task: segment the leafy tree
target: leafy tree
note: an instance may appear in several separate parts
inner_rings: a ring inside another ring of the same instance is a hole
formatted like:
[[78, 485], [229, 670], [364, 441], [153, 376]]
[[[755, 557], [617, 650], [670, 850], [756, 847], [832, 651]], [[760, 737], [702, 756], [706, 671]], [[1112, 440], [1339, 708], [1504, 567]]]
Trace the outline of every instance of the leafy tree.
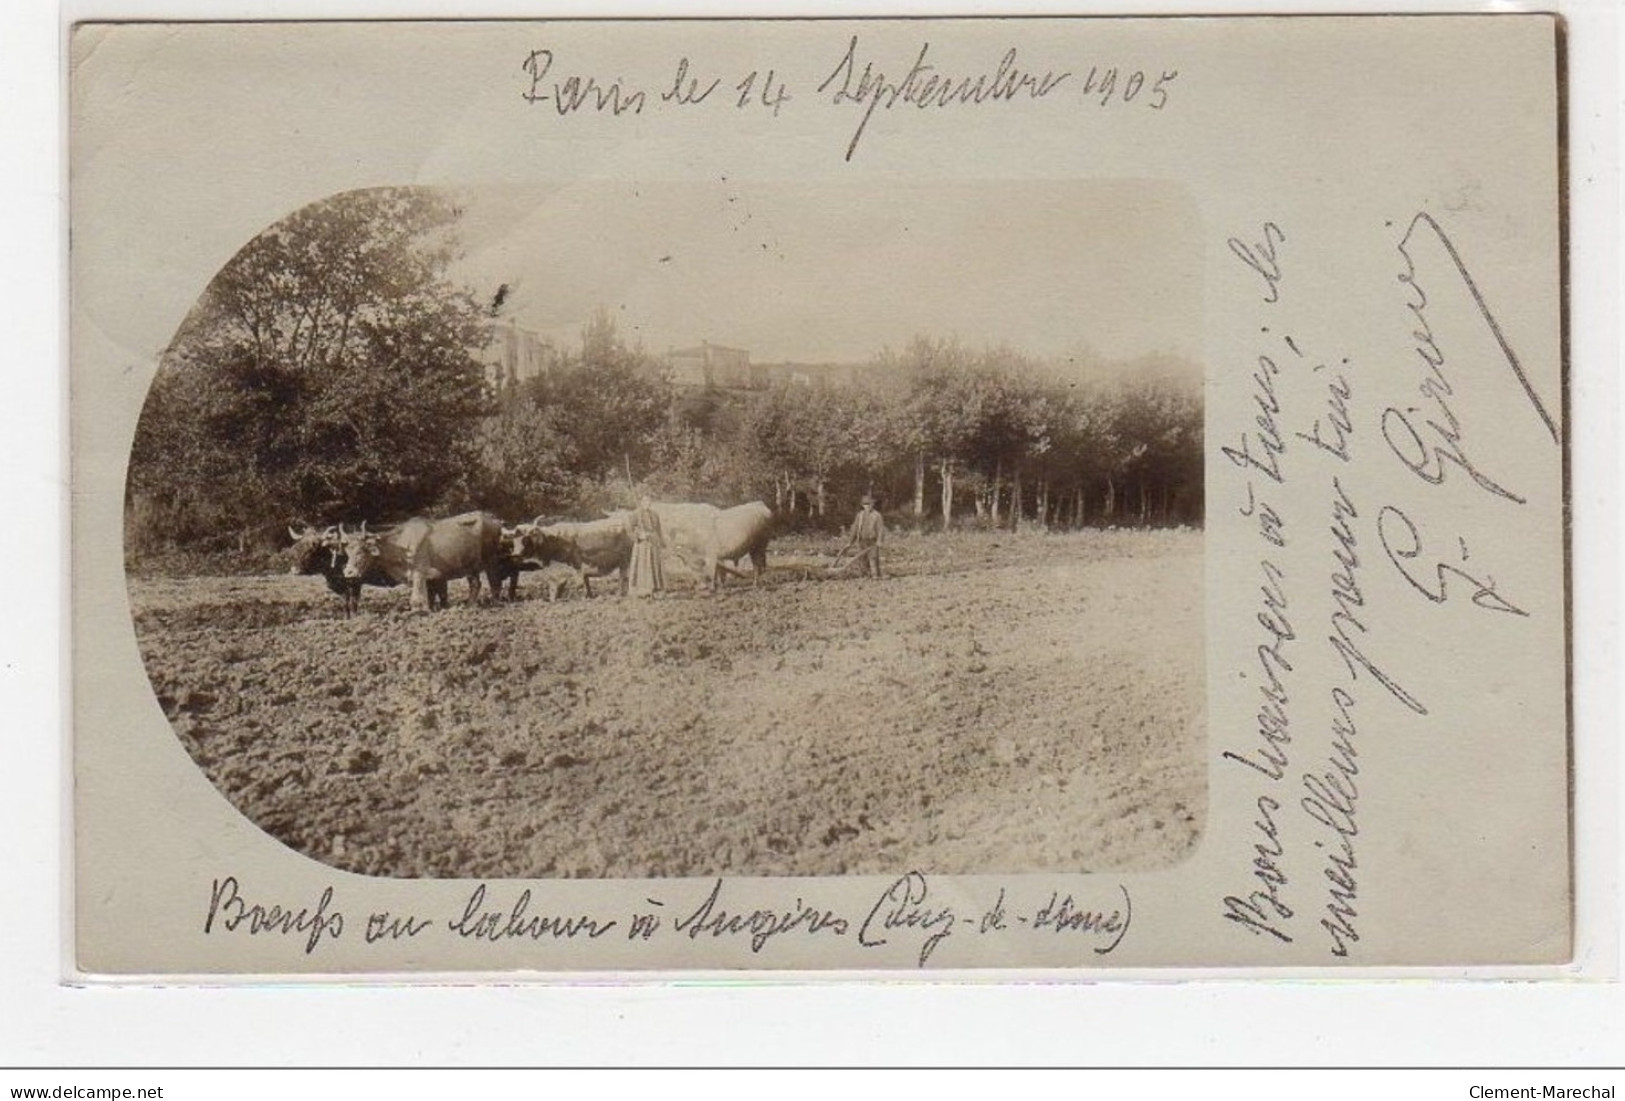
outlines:
[[530, 379], [529, 400], [547, 411], [554, 430], [568, 442], [568, 454], [577, 475], [600, 481], [618, 475], [634, 481], [648, 472], [654, 447], [672, 411], [673, 390], [658, 362], [638, 349], [627, 346], [609, 312], [601, 308], [583, 329], [581, 355], [567, 359], [559, 368]]
[[772, 485], [775, 512], [794, 513], [797, 509], [797, 495], [802, 492], [806, 466], [801, 450], [801, 435], [804, 419], [799, 409], [803, 387], [781, 383], [753, 401], [740, 427], [743, 445], [753, 468]]
[[925, 466], [934, 464], [940, 479], [940, 515], [945, 529], [951, 521], [955, 493], [953, 480], [960, 465], [974, 459], [974, 444], [982, 414], [981, 403], [984, 396], [972, 380], [973, 354], [956, 340], [943, 341], [917, 335], [904, 350], [898, 364], [907, 380], [907, 395], [902, 399], [903, 419], [914, 425], [907, 442], [916, 449], [916, 497], [922, 497]]
[[387, 188], [341, 194], [301, 209], [255, 237], [215, 276], [165, 352], [137, 428], [130, 467], [130, 492], [169, 524], [174, 541], [199, 543], [222, 529], [276, 528], [292, 514], [319, 520], [362, 516], [382, 519], [430, 507], [448, 495], [464, 493], [479, 459], [476, 428], [488, 405], [479, 353], [488, 336], [484, 316], [466, 292], [450, 284], [445, 272], [455, 256], [458, 210], [443, 194], [427, 189]]
[[650, 474], [640, 480], [640, 488], [663, 499], [701, 501], [725, 507], [754, 499], [772, 500], [772, 477], [764, 477], [742, 429], [732, 417], [715, 422], [711, 433], [674, 417], [657, 437]]
[[1007, 348], [987, 350], [979, 359], [969, 381], [977, 396], [978, 417], [967, 447], [967, 459], [982, 474], [986, 497], [985, 505], [995, 526], [1000, 523], [1001, 500], [1007, 484], [1011, 491], [1011, 523], [1019, 518], [1022, 497], [1021, 480], [1022, 465], [1031, 457], [1049, 450], [1047, 400], [1032, 364]]
[[1198, 393], [1155, 361], [1145, 361], [1133, 372], [1126, 375], [1121, 386], [1119, 432], [1133, 444], [1121, 465], [1131, 497], [1126, 503], [1140, 524], [1167, 521], [1176, 510], [1188, 518], [1199, 518], [1200, 483], [1202, 476], [1202, 412]]
[[484, 506], [509, 519], [527, 520], [539, 514], [560, 512], [574, 504], [577, 486], [570, 443], [556, 428], [551, 417], [533, 403], [510, 403], [498, 415], [488, 418], [479, 429], [481, 451], [475, 495]]

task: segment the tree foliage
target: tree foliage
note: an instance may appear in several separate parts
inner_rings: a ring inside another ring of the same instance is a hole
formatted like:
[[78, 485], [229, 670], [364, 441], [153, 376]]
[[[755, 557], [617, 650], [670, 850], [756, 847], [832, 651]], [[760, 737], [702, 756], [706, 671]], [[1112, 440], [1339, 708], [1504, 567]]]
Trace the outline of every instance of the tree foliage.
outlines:
[[445, 277], [455, 249], [456, 209], [442, 195], [428, 190], [388, 188], [339, 195], [299, 210], [250, 241], [212, 281], [164, 354], [138, 426], [130, 466], [130, 494], [167, 523], [169, 536], [180, 542], [278, 525], [289, 515], [317, 520], [398, 514], [460, 493], [479, 460], [478, 426], [489, 405], [478, 353], [488, 336], [483, 313]]
[[553, 369], [524, 380], [502, 400], [500, 410], [487, 427], [480, 497], [485, 506], [510, 516], [562, 511], [599, 494], [594, 487], [618, 480], [626, 486], [650, 473], [672, 417], [674, 396], [660, 363], [624, 342], [611, 314], [601, 309], [582, 329], [580, 353], [564, 357]]
[[447, 274], [456, 255], [457, 208], [438, 192], [382, 188], [342, 195], [305, 208], [253, 239], [213, 280], [165, 353], [138, 426], [130, 468], [132, 543], [205, 547], [280, 528], [285, 521], [374, 520], [482, 507], [514, 520], [545, 514], [589, 515], [643, 492], [726, 505], [760, 497], [793, 522], [835, 528], [866, 491], [902, 523], [1060, 526], [1201, 523], [1203, 462], [1201, 380], [1192, 366], [1157, 356], [1127, 364], [1042, 362], [1009, 347], [973, 348], [956, 340], [920, 336], [847, 371], [755, 389], [674, 387], [660, 360], [625, 342], [614, 314], [601, 309], [582, 328], [579, 345], [518, 385], [488, 389], [483, 358], [491, 320]]

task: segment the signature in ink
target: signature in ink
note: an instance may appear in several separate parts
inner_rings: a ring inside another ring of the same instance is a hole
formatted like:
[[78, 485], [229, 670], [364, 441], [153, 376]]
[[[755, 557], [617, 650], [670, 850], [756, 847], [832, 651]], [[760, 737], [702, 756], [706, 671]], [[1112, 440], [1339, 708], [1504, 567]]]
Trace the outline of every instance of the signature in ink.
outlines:
[[1463, 423], [1451, 403], [1458, 393], [1445, 372], [1446, 355], [1439, 345], [1429, 318], [1430, 298], [1418, 277], [1414, 250], [1421, 241], [1431, 240], [1442, 248], [1496, 344], [1505, 363], [1554, 442], [1560, 441], [1556, 422], [1534, 390], [1521, 363], [1450, 237], [1432, 216], [1421, 211], [1413, 217], [1396, 248], [1404, 260], [1405, 269], [1396, 279], [1408, 288], [1409, 301], [1405, 304], [1416, 326], [1411, 335], [1425, 374], [1417, 387], [1424, 404], [1402, 408], [1390, 407], [1382, 414], [1382, 432], [1391, 451], [1405, 467], [1430, 484], [1443, 484], [1448, 467], [1455, 466], [1486, 492], [1519, 505], [1527, 499], [1489, 475], [1467, 452]]
[[1444, 604], [1450, 595], [1448, 579], [1452, 575], [1474, 588], [1470, 600], [1480, 608], [1525, 617], [1529, 613], [1514, 604], [1498, 590], [1495, 579], [1487, 574], [1477, 578], [1463, 569], [1469, 557], [1466, 541], [1457, 537], [1460, 565], [1426, 558], [1417, 525], [1402, 509], [1388, 504], [1378, 515], [1378, 534], [1387, 557], [1409, 585], [1432, 603]]

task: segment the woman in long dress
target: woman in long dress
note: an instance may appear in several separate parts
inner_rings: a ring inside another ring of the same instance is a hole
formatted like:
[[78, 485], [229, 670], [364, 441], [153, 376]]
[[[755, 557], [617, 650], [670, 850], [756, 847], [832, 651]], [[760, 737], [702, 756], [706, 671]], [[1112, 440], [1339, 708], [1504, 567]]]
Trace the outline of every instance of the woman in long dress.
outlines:
[[659, 520], [648, 497], [643, 497], [632, 517], [632, 531], [634, 542], [629, 581], [629, 590], [633, 595], [647, 596], [660, 591], [664, 588], [662, 556], [662, 539]]

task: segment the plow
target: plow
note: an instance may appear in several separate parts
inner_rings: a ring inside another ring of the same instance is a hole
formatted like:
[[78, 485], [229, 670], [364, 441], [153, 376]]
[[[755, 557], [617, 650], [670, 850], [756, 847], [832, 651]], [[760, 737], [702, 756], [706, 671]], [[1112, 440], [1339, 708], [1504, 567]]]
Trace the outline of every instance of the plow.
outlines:
[[813, 553], [776, 556], [769, 567], [770, 576], [777, 576], [785, 580], [814, 581], [838, 578], [849, 573], [856, 558], [844, 549], [833, 556]]

